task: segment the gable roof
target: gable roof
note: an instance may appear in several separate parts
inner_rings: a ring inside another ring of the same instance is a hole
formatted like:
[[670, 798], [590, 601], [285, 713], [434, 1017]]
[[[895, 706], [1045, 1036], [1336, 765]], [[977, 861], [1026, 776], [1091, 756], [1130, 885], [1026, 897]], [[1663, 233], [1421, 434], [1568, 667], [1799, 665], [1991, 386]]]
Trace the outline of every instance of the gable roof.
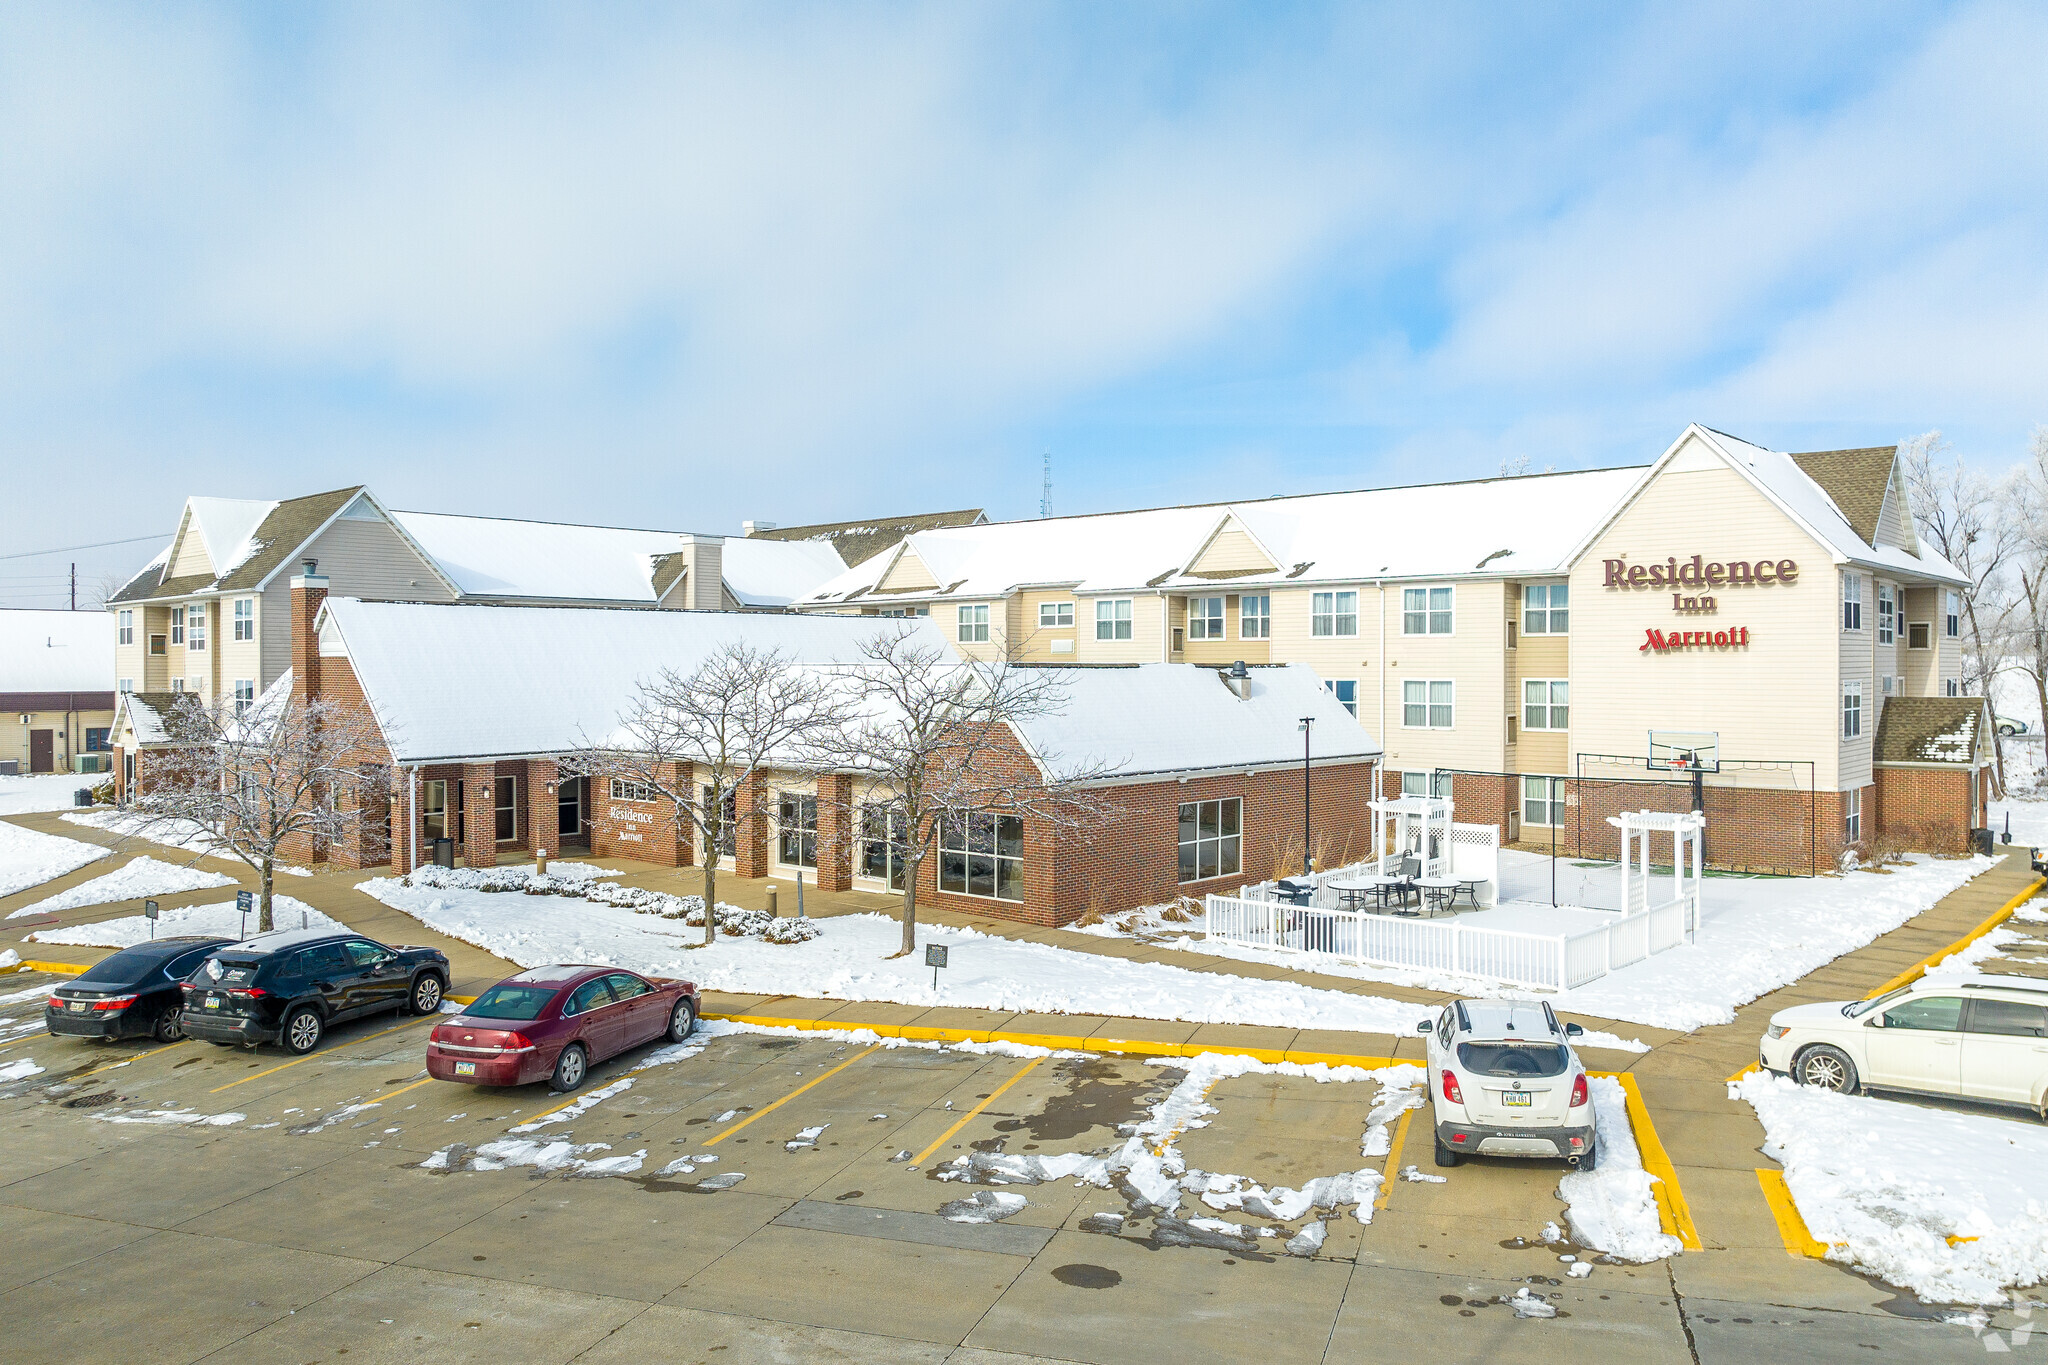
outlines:
[[[251, 589], [261, 587], [364, 489], [361, 485], [276, 502], [190, 497], [176, 537], [156, 559], [107, 600], [109, 606], [144, 600], [181, 597], [203, 592]], [[213, 571], [164, 578], [177, 546], [192, 533], [200, 536]]]
[[1861, 541], [1875, 546], [1879, 520], [1898, 450], [1893, 446], [1790, 454], [1790, 459], [1832, 499]]
[[983, 510], [976, 508], [922, 514], [768, 529], [753, 532], [745, 539], [788, 541], [829, 541], [847, 566], [858, 565], [887, 550], [907, 536], [919, 531], [983, 524], [988, 520]]
[[1880, 763], [1940, 764], [1973, 767], [1980, 763], [1980, 745], [1988, 715], [1986, 699], [1979, 697], [1892, 697], [1884, 698], [1875, 742], [1874, 761]]
[[132, 692], [119, 694], [116, 705], [115, 739], [125, 738], [120, 732], [124, 724], [137, 743], [144, 745], [161, 745], [169, 742], [166, 719], [182, 694], [167, 692]]

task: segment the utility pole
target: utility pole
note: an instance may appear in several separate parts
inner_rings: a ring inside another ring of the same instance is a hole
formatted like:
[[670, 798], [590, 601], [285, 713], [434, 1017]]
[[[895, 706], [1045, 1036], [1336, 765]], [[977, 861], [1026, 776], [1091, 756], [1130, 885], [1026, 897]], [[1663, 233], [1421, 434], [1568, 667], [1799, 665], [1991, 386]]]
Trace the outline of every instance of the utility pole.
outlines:
[[1051, 457], [1048, 451], [1043, 456], [1043, 470], [1040, 515], [1042, 519], [1051, 517], [1052, 495], [1052, 474]]
[[70, 566], [70, 610], [75, 612], [77, 608], [77, 592], [76, 565], [74, 561]]

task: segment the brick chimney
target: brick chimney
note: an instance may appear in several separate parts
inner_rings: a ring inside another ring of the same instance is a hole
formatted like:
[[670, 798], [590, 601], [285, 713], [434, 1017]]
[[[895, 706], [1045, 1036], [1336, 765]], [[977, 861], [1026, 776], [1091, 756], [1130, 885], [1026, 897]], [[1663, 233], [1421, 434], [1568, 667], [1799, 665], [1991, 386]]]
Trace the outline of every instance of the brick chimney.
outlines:
[[319, 695], [321, 690], [319, 643], [315, 620], [328, 592], [328, 578], [311, 571], [318, 566], [315, 560], [305, 564], [307, 571], [290, 579], [291, 613], [291, 660], [293, 671], [293, 695], [295, 700], [302, 702]]

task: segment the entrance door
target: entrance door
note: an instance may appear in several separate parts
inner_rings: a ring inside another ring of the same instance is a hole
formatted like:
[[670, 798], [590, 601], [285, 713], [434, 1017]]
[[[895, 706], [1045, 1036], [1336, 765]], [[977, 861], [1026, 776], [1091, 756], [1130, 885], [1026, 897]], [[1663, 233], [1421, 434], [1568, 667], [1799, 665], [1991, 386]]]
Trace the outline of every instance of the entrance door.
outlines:
[[50, 773], [54, 771], [54, 731], [46, 729], [30, 731], [30, 773]]
[[559, 840], [564, 843], [587, 844], [588, 839], [584, 824], [583, 808], [586, 777], [561, 778], [557, 786]]
[[907, 841], [907, 824], [901, 811], [868, 807], [862, 810], [859, 876], [881, 881], [891, 890], [905, 890], [906, 872], [905, 853]]

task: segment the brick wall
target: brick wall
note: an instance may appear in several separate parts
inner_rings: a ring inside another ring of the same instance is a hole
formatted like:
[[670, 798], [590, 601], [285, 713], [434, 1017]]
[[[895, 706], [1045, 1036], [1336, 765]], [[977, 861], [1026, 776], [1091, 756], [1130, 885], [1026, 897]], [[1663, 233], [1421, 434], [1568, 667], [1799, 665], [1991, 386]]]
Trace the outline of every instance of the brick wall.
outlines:
[[[1903, 842], [1913, 849], [1945, 853], [1962, 853], [1968, 850], [1968, 832], [1972, 825], [1972, 785], [1978, 776], [1967, 769], [1880, 768], [1876, 769], [1876, 802], [1866, 799], [1865, 810], [1866, 833], [1880, 831], [1888, 841]], [[1872, 805], [1878, 808], [1877, 824], [1872, 823]]]
[[852, 809], [853, 805], [852, 778], [844, 773], [818, 777], [817, 786], [819, 832], [816, 874], [816, 885], [822, 891], [842, 891], [850, 889], [853, 867]]

